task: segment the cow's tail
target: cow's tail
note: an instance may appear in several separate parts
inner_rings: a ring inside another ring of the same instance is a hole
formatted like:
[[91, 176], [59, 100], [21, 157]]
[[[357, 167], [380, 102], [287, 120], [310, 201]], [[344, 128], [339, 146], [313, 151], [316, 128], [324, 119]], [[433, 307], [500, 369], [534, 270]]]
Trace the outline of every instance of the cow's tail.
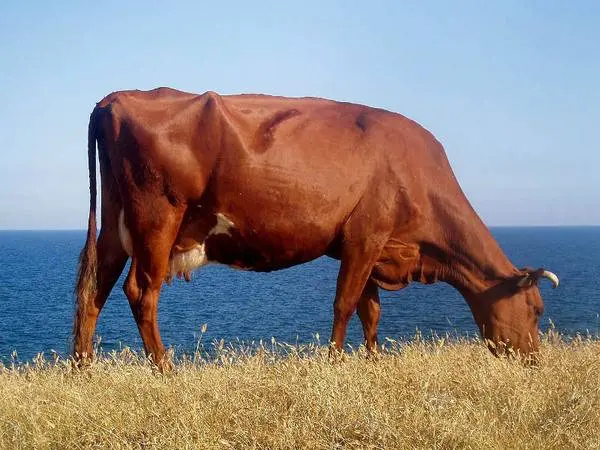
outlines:
[[96, 122], [98, 108], [96, 106], [91, 114], [88, 129], [88, 160], [90, 203], [87, 234], [85, 245], [80, 254], [76, 288], [76, 306], [73, 332], [76, 334], [81, 332], [80, 325], [85, 314], [90, 301], [92, 301], [96, 292], [97, 286], [97, 234], [96, 211], [97, 196], [96, 175], [96, 148], [97, 132]]

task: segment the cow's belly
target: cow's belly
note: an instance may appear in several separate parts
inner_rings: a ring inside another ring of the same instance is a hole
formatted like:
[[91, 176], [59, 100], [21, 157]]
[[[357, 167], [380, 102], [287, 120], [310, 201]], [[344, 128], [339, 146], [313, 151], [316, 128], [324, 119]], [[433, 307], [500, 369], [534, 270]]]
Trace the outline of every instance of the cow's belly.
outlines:
[[[225, 215], [219, 213], [194, 217], [183, 223], [177, 239], [172, 248], [165, 280], [169, 282], [175, 277], [184, 278], [189, 281], [193, 271], [211, 263], [223, 264], [237, 269], [257, 271], [270, 271], [282, 269], [314, 259], [325, 254], [329, 239], [323, 235], [322, 230], [315, 230], [308, 227], [300, 227], [300, 231], [292, 235], [284, 230], [280, 230], [274, 227], [267, 231], [254, 229], [245, 226], [239, 227]], [[133, 249], [131, 236], [124, 222], [124, 214], [120, 214], [119, 233], [123, 247], [131, 257]]]

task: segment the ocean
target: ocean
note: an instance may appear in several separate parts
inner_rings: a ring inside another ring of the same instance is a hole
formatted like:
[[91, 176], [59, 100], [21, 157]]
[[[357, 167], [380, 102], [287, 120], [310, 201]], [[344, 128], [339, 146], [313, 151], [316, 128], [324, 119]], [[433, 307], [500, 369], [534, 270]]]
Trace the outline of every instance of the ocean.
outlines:
[[[204, 345], [222, 339], [226, 342], [270, 342], [271, 338], [290, 343], [327, 342], [331, 328], [333, 299], [339, 262], [325, 257], [309, 263], [278, 272], [264, 273], [243, 272], [220, 266], [208, 266], [194, 273], [190, 283], [178, 280], [163, 289], [159, 306], [159, 322], [164, 343], [178, 352], [194, 351], [204, 323], [207, 327], [201, 338]], [[65, 356], [69, 352], [74, 303], [73, 290], [78, 256], [85, 239], [85, 231], [0, 231], [0, 359], [7, 360], [16, 352], [19, 361], [29, 360], [40, 352], [56, 352]], [[553, 323], [559, 332], [572, 336], [578, 333], [600, 335], [600, 227], [492, 227], [492, 232], [515, 266], [545, 267], [559, 275], [561, 284], [555, 291], [548, 280], [542, 280], [541, 289], [546, 307], [540, 326], [544, 331]], [[477, 335], [477, 329], [467, 304], [453, 288], [442, 283], [426, 286], [415, 283], [398, 292], [381, 291], [382, 316], [379, 329], [380, 338], [409, 339], [418, 331], [424, 336], [450, 334], [456, 336]], [[100, 317], [97, 330], [103, 349], [108, 351], [128, 346], [141, 349], [142, 343], [122, 289], [126, 269], [110, 297]], [[347, 343], [356, 347], [363, 341], [360, 323], [355, 316], [350, 323]]]

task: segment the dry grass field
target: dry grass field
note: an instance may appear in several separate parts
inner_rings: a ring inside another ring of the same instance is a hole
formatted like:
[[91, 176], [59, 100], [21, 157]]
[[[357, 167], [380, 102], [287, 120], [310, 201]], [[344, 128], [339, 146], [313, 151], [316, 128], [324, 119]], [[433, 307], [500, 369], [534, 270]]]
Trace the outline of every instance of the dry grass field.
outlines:
[[481, 342], [470, 340], [420, 339], [407, 343], [387, 342], [380, 358], [366, 358], [362, 350], [347, 354], [343, 361], [330, 361], [326, 348], [315, 345], [301, 347], [277, 343], [248, 347], [215, 346], [213, 356], [179, 357], [173, 374], [159, 375], [146, 360], [128, 350], [101, 356], [88, 370], [74, 371], [68, 361], [49, 361], [41, 357], [28, 364], [0, 367], [0, 447], [5, 448], [458, 448], [557, 448], [600, 448], [600, 340], [580, 337], [568, 342], [552, 332], [545, 336], [541, 365], [530, 369], [513, 360], [493, 358]]

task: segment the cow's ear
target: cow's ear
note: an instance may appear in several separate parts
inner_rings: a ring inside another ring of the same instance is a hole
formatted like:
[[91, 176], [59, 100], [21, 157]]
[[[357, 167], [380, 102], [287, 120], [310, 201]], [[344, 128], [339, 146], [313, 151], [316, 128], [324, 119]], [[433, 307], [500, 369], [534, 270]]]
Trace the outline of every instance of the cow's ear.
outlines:
[[520, 288], [524, 288], [529, 287], [536, 283], [537, 279], [534, 275], [533, 273], [527, 273], [525, 274], [520, 276], [517, 281], [517, 286]]
[[515, 277], [516, 286], [519, 288], [524, 288], [532, 286], [535, 282], [535, 277], [531, 275], [535, 273], [535, 269], [528, 267], [524, 267], [519, 269], [521, 274]]

